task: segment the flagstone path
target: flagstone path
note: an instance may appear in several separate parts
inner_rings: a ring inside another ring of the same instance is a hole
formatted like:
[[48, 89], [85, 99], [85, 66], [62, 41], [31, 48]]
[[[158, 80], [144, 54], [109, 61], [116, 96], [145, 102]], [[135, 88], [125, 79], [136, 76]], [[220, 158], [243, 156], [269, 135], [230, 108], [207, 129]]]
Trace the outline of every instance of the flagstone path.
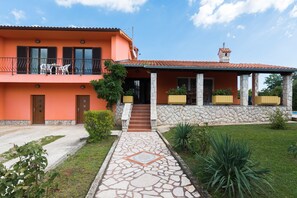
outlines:
[[190, 181], [157, 133], [153, 132], [131, 133], [133, 132], [123, 132], [101, 183], [96, 193], [95, 197], [100, 198], [124, 197], [139, 198], [160, 197], [164, 197], [168, 198], [173, 197], [200, 197], [200, 195]]

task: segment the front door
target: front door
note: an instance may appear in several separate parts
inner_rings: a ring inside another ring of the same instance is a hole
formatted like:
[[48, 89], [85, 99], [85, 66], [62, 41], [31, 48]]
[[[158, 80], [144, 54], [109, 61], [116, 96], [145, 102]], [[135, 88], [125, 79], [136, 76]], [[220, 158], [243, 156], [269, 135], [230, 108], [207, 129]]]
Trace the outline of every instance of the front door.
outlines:
[[77, 124], [81, 124], [84, 123], [84, 111], [88, 111], [90, 108], [90, 96], [88, 95], [78, 95], [76, 99], [76, 122]]
[[32, 124], [44, 124], [45, 122], [45, 96], [43, 95], [34, 95], [33, 98], [33, 115]]

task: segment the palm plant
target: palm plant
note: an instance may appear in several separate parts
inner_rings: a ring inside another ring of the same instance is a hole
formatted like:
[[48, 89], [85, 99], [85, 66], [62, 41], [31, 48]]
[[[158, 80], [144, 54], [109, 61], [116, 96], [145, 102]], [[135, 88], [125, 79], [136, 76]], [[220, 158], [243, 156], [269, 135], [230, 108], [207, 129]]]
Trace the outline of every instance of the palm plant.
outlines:
[[269, 171], [266, 169], [261, 169], [257, 168], [258, 164], [253, 162], [250, 158], [251, 158], [251, 151], [246, 143], [242, 143], [236, 142], [226, 135], [215, 138], [216, 137], [212, 137], [210, 141], [213, 152], [212, 154], [204, 158], [202, 158], [204, 163], [202, 171], [203, 176], [202, 180], [206, 183], [208, 188], [213, 189], [217, 192], [218, 191], [222, 192], [225, 196], [232, 197], [249, 197], [259, 193], [263, 193], [265, 192], [263, 187], [266, 185], [272, 188], [267, 179], [266, 176]]
[[174, 146], [176, 149], [185, 150], [189, 147], [188, 146], [189, 135], [191, 132], [193, 128], [193, 126], [187, 123], [181, 123], [177, 125], [175, 129], [174, 142]]

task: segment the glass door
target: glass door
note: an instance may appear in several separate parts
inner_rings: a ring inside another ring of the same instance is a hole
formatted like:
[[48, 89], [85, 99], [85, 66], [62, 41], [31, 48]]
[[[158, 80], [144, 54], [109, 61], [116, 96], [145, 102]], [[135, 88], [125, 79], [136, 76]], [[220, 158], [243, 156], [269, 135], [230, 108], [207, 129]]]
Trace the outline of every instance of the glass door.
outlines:
[[93, 64], [92, 65], [93, 54], [93, 50], [91, 49], [84, 49], [76, 48], [75, 51], [75, 65], [76, 73], [81, 74], [92, 74], [92, 70]]
[[41, 64], [45, 64], [47, 63], [48, 53], [48, 49], [46, 48], [30, 48], [30, 73], [33, 74], [38, 74], [40, 71], [40, 66]]

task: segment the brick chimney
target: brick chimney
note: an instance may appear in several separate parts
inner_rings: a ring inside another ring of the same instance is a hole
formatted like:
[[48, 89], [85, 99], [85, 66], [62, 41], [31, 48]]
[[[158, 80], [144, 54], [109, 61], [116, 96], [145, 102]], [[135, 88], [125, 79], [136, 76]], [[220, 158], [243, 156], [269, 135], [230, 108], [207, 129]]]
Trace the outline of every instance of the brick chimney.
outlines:
[[219, 58], [219, 62], [225, 62], [229, 63], [230, 59], [231, 50], [229, 48], [225, 48], [225, 43], [223, 43], [223, 48], [219, 48], [218, 54]]

